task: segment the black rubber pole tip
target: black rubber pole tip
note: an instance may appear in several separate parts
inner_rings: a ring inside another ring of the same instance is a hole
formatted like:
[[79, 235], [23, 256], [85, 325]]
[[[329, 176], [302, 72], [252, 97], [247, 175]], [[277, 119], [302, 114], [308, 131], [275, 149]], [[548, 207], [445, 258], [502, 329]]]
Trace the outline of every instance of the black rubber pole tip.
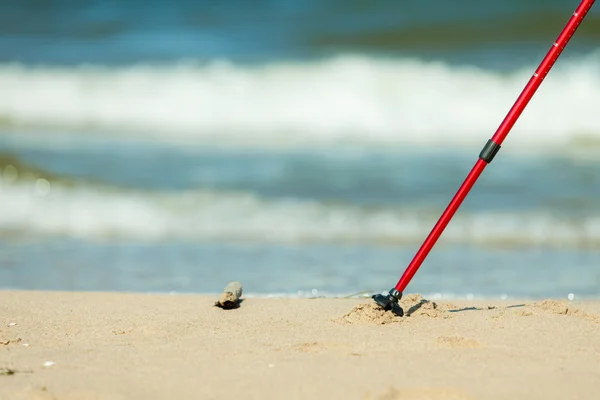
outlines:
[[379, 294], [372, 296], [375, 302], [386, 311], [391, 311], [398, 316], [401, 317], [405, 314], [399, 304], [399, 299], [401, 298], [402, 294], [395, 289], [391, 289], [388, 295]]

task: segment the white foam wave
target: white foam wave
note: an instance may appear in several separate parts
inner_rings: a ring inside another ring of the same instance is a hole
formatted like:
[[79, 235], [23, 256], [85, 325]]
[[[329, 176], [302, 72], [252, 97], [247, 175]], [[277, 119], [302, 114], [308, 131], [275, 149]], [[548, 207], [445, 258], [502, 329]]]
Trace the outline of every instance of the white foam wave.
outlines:
[[[0, 213], [0, 234], [53, 235], [93, 239], [124, 238], [146, 241], [170, 239], [217, 240], [288, 243], [315, 242], [391, 244], [416, 244], [422, 241], [439, 215], [427, 214], [408, 209], [367, 210], [359, 207], [325, 205], [320, 203], [261, 199], [249, 194], [200, 191], [169, 193], [124, 192], [98, 187], [64, 187], [56, 184], [41, 191], [35, 182], [8, 183], [4, 182], [0, 187], [1, 209], [11, 211]], [[522, 245], [538, 245], [576, 247], [600, 244], [600, 214], [583, 219], [568, 220], [539, 212], [521, 214], [509, 213], [470, 213], [460, 212], [454, 219], [444, 234], [442, 243], [474, 243], [511, 246]]]
[[[483, 143], [496, 129], [534, 71], [536, 65], [506, 74], [469, 67], [450, 66], [443, 63], [414, 60], [381, 60], [360, 56], [346, 56], [318, 62], [294, 63], [275, 63], [259, 66], [241, 66], [217, 61], [207, 65], [185, 64], [164, 67], [145, 65], [115, 68], [93, 66], [67, 67], [31, 67], [19, 65], [0, 65], [0, 120], [17, 126], [36, 127], [100, 128], [106, 130], [137, 131], [180, 137], [211, 137], [256, 140], [302, 141], [350, 139], [420, 143]], [[547, 78], [516, 126], [511, 140], [539, 144], [542, 137], [546, 143], [557, 145], [570, 143], [577, 135], [600, 141], [600, 119], [597, 114], [600, 101], [600, 56], [595, 55], [571, 61], [562, 59]]]

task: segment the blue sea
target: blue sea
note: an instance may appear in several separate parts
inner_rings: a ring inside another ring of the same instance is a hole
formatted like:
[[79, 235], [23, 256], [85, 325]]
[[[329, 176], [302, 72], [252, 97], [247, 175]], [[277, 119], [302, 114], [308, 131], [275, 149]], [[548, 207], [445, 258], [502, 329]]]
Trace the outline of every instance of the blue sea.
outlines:
[[[578, 4], [577, 0], [430, 1], [356, 0], [225, 0], [221, 1], [1, 0], [0, 11], [0, 289], [17, 289], [217, 294], [229, 281], [240, 280], [248, 296], [346, 296], [361, 292], [376, 293], [393, 287], [538, 65]], [[485, 172], [407, 289], [437, 298], [600, 298], [600, 9], [592, 10]]]

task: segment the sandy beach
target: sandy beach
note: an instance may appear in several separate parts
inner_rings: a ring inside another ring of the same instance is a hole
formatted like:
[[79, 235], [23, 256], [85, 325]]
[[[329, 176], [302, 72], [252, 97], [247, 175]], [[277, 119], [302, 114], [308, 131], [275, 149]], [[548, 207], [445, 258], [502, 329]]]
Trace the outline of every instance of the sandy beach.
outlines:
[[306, 399], [593, 399], [600, 390], [600, 302], [556, 301], [524, 302], [512, 301], [426, 302], [418, 295], [406, 295], [402, 303], [411, 316], [397, 318], [373, 308], [371, 299], [245, 299], [237, 310], [214, 308], [215, 296], [3, 291], [0, 295], [0, 398], [4, 400], [35, 399]]

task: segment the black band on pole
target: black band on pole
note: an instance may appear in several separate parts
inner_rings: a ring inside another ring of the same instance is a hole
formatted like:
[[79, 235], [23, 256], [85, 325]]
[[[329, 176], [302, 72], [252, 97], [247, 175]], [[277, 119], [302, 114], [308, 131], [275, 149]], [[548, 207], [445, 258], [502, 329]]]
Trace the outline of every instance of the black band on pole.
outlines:
[[493, 160], [495, 156], [498, 152], [500, 149], [502, 147], [491, 139], [490, 138], [480, 153], [479, 158], [489, 164]]

